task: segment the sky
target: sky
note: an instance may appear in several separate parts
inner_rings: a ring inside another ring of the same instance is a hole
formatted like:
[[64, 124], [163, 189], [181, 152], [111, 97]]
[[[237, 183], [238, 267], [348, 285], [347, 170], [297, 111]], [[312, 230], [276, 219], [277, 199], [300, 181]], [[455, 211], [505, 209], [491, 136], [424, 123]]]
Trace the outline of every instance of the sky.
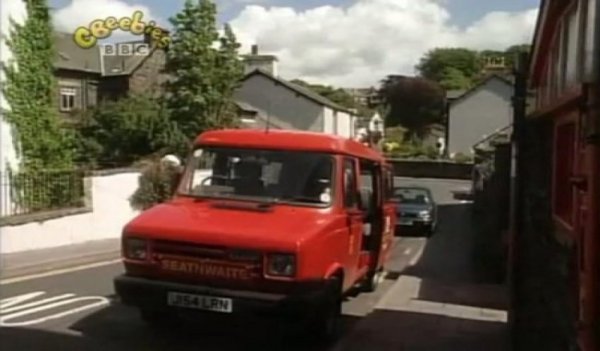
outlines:
[[[537, 17], [540, 0], [217, 0], [220, 24], [227, 22], [231, 24], [244, 52], [257, 43], [261, 52], [279, 56], [279, 74], [288, 79], [300, 78], [311, 82], [348, 87], [362, 87], [374, 85], [388, 74], [414, 74], [416, 65], [424, 53], [436, 47], [465, 47], [475, 49], [503, 50], [512, 45], [531, 42]], [[70, 31], [97, 18], [129, 16], [136, 10], [143, 10], [145, 19], [151, 19], [168, 27], [168, 19], [182, 8], [184, 0], [48, 0], [52, 8], [55, 28], [62, 31]], [[121, 37], [115, 33], [113, 39]], [[1, 0], [10, 2], [20, 0]]]

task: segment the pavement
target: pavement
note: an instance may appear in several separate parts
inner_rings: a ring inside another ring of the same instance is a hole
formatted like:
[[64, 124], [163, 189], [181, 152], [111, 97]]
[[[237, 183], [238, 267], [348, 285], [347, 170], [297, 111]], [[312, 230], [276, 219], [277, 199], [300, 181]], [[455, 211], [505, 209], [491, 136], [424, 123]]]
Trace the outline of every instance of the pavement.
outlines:
[[0, 256], [0, 283], [33, 275], [38, 275], [79, 266], [118, 259], [120, 255], [120, 239], [108, 239], [67, 246], [62, 246], [53, 248], [6, 254]]
[[437, 233], [425, 243], [423, 254], [416, 263], [395, 274], [399, 276], [394, 285], [376, 305], [371, 313], [356, 324], [351, 333], [347, 334], [336, 346], [335, 351], [422, 351], [449, 351], [453, 350], [470, 351], [499, 351], [509, 350], [507, 320], [508, 296], [505, 286], [487, 283], [473, 263], [472, 256], [475, 232], [470, 224], [470, 203], [448, 200], [440, 205], [440, 227]]
[[[3, 258], [3, 278], [0, 284], [0, 348], [20, 350], [158, 350], [180, 351], [201, 349], [206, 350], [309, 350], [313, 351], [398, 350], [502, 350], [504, 323], [502, 292], [498, 287], [479, 284], [468, 254], [471, 233], [469, 229], [469, 204], [453, 199], [452, 190], [464, 186], [465, 182], [446, 180], [396, 179], [396, 184], [417, 184], [430, 186], [440, 206], [440, 230], [433, 238], [405, 237], [396, 238], [387, 278], [376, 292], [349, 297], [343, 304], [343, 337], [337, 345], [316, 348], [299, 340], [284, 338], [289, 334], [280, 323], [273, 324], [251, 321], [224, 324], [210, 320], [198, 321], [187, 326], [157, 331], [144, 324], [135, 310], [117, 303], [111, 280], [124, 271], [121, 263], [114, 259], [119, 246], [117, 241], [103, 241], [63, 251], [56, 249]], [[43, 269], [34, 270], [35, 262], [41, 263]], [[90, 252], [97, 257], [96, 262], [89, 261]]]

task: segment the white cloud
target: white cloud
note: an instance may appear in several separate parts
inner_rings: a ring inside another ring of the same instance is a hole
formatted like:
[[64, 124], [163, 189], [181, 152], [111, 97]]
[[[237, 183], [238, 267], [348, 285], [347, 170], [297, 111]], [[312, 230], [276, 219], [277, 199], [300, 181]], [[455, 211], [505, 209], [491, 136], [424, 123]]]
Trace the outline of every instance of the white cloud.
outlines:
[[255, 5], [247, 6], [231, 23], [245, 51], [256, 42], [262, 52], [278, 55], [280, 60], [280, 74], [287, 78], [300, 77], [312, 81], [345, 86], [360, 86], [377, 84], [379, 80], [388, 74], [414, 74], [414, 67], [422, 55], [431, 48], [443, 46], [457, 46], [478, 49], [504, 49], [511, 45], [525, 43], [531, 41], [537, 15], [537, 9], [517, 13], [497, 12], [490, 13], [464, 30], [450, 24], [450, 15], [440, 0], [360, 0], [346, 9], [329, 6], [323, 6], [300, 12], [288, 7], [266, 7]]
[[[56, 30], [66, 32], [73, 32], [77, 27], [89, 25], [90, 22], [97, 19], [104, 19], [111, 16], [118, 18], [125, 17], [131, 17], [135, 11], [143, 11], [143, 22], [155, 21], [160, 25], [166, 25], [165, 20], [154, 15], [147, 6], [140, 4], [130, 5], [120, 0], [71, 0], [70, 4], [53, 12], [54, 25]], [[111, 39], [121, 39], [130, 36], [126, 33], [118, 30], [113, 32]]]
[[[349, 7], [322, 6], [301, 12], [290, 7], [265, 6], [272, 0], [217, 0], [219, 11], [224, 11], [226, 6], [246, 4], [245, 8], [230, 22], [243, 46], [242, 50], [249, 51], [251, 44], [257, 43], [262, 52], [278, 55], [280, 60], [280, 73], [287, 78], [301, 78], [317, 82], [347, 86], [361, 86], [377, 84], [380, 79], [389, 74], [414, 74], [414, 67], [422, 55], [431, 48], [443, 46], [457, 46], [478, 49], [506, 49], [509, 45], [531, 42], [538, 9], [514, 13], [500, 12], [491, 12], [465, 29], [451, 24], [451, 16], [446, 7], [446, 0], [357, 0]], [[133, 6], [121, 0], [72, 0], [69, 5], [56, 11], [54, 15], [56, 30], [71, 31], [98, 18], [129, 16], [136, 10], [143, 10], [145, 20], [155, 20], [162, 25], [167, 25], [166, 20], [157, 16], [140, 0]], [[122, 40], [125, 35], [117, 30], [111, 39]], [[2, 4], [16, 2], [21, 0], [1, 0]], [[179, 9], [183, 1], [174, 1]]]

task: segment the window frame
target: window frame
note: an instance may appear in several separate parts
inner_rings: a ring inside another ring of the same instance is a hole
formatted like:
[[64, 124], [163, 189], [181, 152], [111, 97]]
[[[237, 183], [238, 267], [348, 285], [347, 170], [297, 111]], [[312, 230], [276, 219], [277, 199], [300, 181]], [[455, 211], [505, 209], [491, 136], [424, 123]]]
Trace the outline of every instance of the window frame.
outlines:
[[[575, 203], [576, 192], [571, 183], [571, 177], [573, 176], [577, 160], [578, 144], [578, 125], [576, 115], [572, 114], [556, 122], [554, 127], [553, 150], [552, 177], [552, 214], [555, 219], [569, 230], [573, 229], [575, 223], [575, 219], [576, 201]], [[570, 136], [565, 136], [561, 134], [565, 127], [573, 127], [569, 132]], [[566, 155], [570, 158], [567, 160], [563, 159]], [[569, 200], [566, 203], [559, 202], [564, 200]], [[570, 141], [570, 145], [566, 145], [567, 141]]]
[[[76, 109], [77, 88], [68, 86], [61, 86], [59, 89], [59, 97], [60, 99], [59, 104], [59, 108], [61, 112], [68, 112], [72, 111]], [[65, 104], [65, 101], [70, 102], [70, 103]], [[69, 104], [71, 106], [65, 106]]]
[[[344, 157], [342, 163], [342, 183], [343, 187], [342, 196], [342, 204], [345, 209], [360, 209], [360, 196], [358, 184], [357, 160], [353, 158], [349, 157]], [[348, 184], [348, 180], [346, 176], [348, 167], [347, 167], [349, 162], [350, 164], [353, 180], [353, 185], [351, 185], [353, 189], [354, 194], [353, 198], [352, 203], [349, 203]]]
[[[193, 198], [203, 198], [215, 200], [224, 200], [247, 201], [253, 202], [257, 201], [261, 201], [261, 197], [253, 197], [237, 196], [229, 198], [209, 195], [205, 194], [199, 195], [190, 194], [187, 190], [191, 187], [193, 179], [193, 173], [198, 170], [201, 162], [201, 156], [204, 152], [211, 152], [216, 153], [223, 150], [238, 150], [241, 152], [247, 151], [270, 152], [280, 152], [302, 154], [310, 154], [324, 156], [328, 157], [331, 164], [331, 200], [327, 203], [319, 204], [294, 201], [284, 201], [278, 202], [278, 204], [291, 206], [315, 208], [321, 209], [333, 207], [335, 205], [337, 180], [336, 181], [338, 159], [333, 155], [328, 153], [297, 150], [280, 150], [265, 148], [246, 148], [235, 146], [220, 146], [196, 145], [189, 154], [183, 174], [176, 193], [177, 196]], [[214, 158], [210, 160], [210, 166], [203, 164], [201, 169], [206, 169], [203, 167], [213, 167], [215, 160]], [[199, 151], [200, 155], [194, 156]]]

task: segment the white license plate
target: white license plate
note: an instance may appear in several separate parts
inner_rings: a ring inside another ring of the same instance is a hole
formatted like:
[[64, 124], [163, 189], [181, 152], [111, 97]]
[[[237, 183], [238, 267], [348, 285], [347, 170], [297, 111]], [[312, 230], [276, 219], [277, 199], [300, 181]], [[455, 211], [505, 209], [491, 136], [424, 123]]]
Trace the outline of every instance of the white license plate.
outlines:
[[209, 296], [198, 295], [173, 292], [168, 292], [167, 303], [170, 307], [171, 306], [195, 309], [226, 313], [232, 313], [233, 307], [233, 303], [232, 299]]
[[401, 219], [400, 222], [401, 225], [413, 225], [413, 220], [407, 219]]

